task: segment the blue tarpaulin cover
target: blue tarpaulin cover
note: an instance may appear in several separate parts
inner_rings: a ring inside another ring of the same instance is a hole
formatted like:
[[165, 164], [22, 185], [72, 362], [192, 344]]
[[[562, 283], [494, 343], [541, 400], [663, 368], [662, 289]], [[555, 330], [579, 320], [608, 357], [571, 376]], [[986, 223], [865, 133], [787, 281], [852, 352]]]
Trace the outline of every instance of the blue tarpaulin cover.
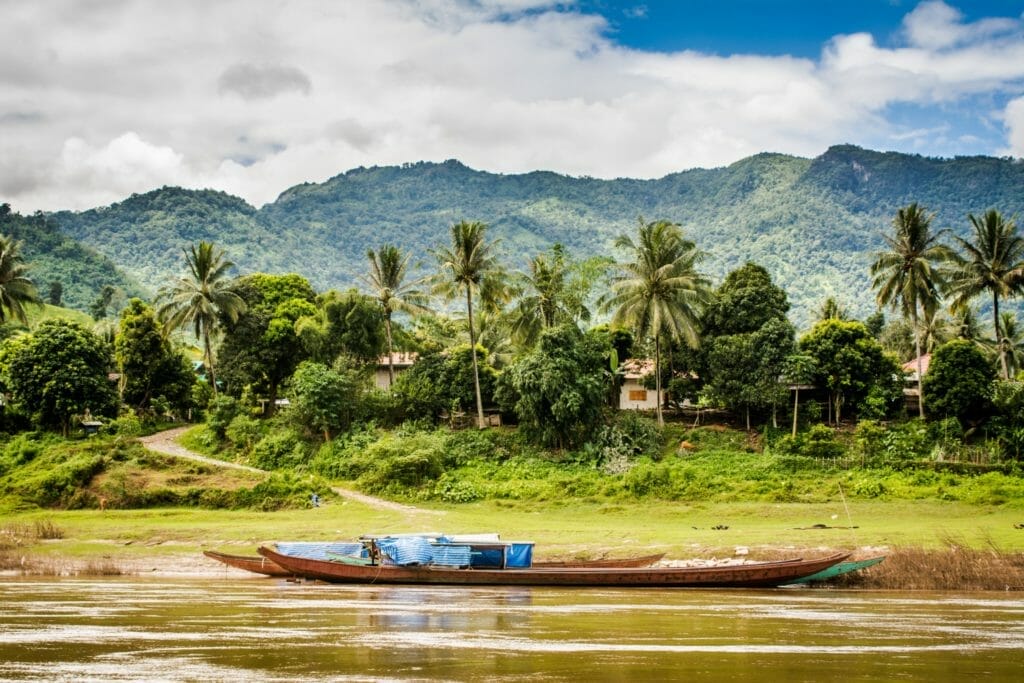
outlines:
[[277, 549], [281, 554], [296, 557], [300, 557], [309, 559], [326, 560], [330, 559], [328, 554], [339, 555], [360, 556], [363, 552], [363, 544], [355, 542], [279, 542], [275, 544]]
[[395, 538], [376, 539], [376, 544], [381, 553], [391, 559], [394, 564], [402, 566], [419, 564], [424, 565], [429, 564], [433, 558], [433, 552], [430, 540], [423, 537], [403, 537]]
[[432, 546], [433, 556], [433, 563], [437, 565], [460, 567], [466, 567], [471, 565], [471, 549], [469, 545], [459, 544], [454, 545], [442, 544], [435, 544]]
[[534, 543], [509, 543], [506, 553], [506, 562], [505, 566], [508, 568], [528, 568], [532, 566], [532, 555]]

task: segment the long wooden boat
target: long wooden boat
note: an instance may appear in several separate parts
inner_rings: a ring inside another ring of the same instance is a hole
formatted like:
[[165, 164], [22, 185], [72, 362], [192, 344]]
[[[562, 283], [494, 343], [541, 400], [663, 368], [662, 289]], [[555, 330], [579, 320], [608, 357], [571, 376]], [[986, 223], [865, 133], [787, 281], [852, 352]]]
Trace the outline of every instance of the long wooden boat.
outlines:
[[865, 569], [880, 563], [885, 559], [885, 556], [879, 556], [861, 560], [841, 562], [816, 573], [792, 581], [791, 584], [802, 584], [826, 581], [841, 575]]
[[532, 563], [533, 568], [569, 568], [573, 567], [588, 568], [626, 568], [649, 567], [656, 564], [664, 558], [664, 553], [622, 558], [611, 558], [587, 560], [547, 561], [536, 561]]
[[261, 556], [245, 556], [229, 554], [205, 549], [202, 553], [207, 557], [221, 562], [229, 566], [272, 577], [288, 577], [294, 575], [290, 571], [283, 568], [271, 560]]
[[504, 569], [468, 569], [433, 566], [364, 565], [283, 555], [266, 546], [260, 546], [257, 552], [298, 576], [337, 583], [442, 585], [656, 587], [775, 587], [826, 569], [846, 559], [850, 553], [839, 553], [811, 560], [800, 559], [735, 565], [671, 568], [654, 567], [636, 568], [583, 567]]
[[[588, 567], [593, 568], [618, 568], [649, 567], [663, 559], [664, 553], [632, 557], [571, 561], [541, 561], [533, 563], [533, 567], [541, 569], [548, 568]], [[292, 572], [281, 567], [271, 560], [260, 555], [252, 556], [246, 556], [223, 553], [216, 551], [208, 550], [202, 552], [205, 556], [236, 568], [272, 577], [284, 577], [293, 576]]]

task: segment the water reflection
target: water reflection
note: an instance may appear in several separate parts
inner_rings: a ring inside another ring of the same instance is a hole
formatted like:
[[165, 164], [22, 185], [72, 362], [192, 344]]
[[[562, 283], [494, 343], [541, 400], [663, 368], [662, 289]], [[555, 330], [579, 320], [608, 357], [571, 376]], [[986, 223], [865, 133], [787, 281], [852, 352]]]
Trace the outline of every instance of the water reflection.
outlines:
[[984, 675], [987, 680], [1020, 680], [1024, 674], [1024, 601], [1013, 595], [881, 594], [819, 590], [746, 591], [514, 589], [344, 586], [231, 577], [215, 579], [0, 579], [0, 680], [223, 680], [247, 677], [265, 680], [692, 680], [887, 681], [895, 679], [946, 681]]

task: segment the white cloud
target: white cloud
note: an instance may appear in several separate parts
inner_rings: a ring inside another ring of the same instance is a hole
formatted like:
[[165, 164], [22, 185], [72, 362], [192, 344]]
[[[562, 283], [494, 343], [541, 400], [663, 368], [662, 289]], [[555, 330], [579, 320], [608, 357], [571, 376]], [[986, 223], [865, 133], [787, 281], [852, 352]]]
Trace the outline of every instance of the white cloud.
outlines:
[[1003, 155], [1017, 157], [1024, 157], [1024, 97], [1019, 97], [1008, 103], [1004, 113], [1004, 120], [1008, 135], [1008, 146], [999, 153]]
[[[883, 47], [867, 34], [840, 35], [825, 45], [820, 60], [755, 55], [717, 56], [688, 51], [666, 54], [629, 50], [609, 40], [605, 18], [574, 11], [553, 0], [369, 0], [343, 3], [320, 0], [254, 4], [251, 0], [148, 2], [144, 0], [49, 1], [5, 3], [5, 40], [0, 42], [0, 193], [19, 210], [90, 207], [165, 184], [224, 189], [259, 205], [296, 183], [322, 180], [355, 166], [457, 158], [474, 167], [501, 172], [522, 172], [540, 168], [580, 175], [654, 177], [696, 166], [718, 166], [764, 150], [814, 156], [838, 141], [885, 146], [911, 144], [927, 154], [929, 142], [967, 137], [935, 125], [897, 126], [886, 121], [888, 107], [904, 103], [923, 107], [995, 95], [1012, 98], [1024, 95], [1024, 43], [1021, 20], [996, 18], [967, 23], [956, 9], [939, 1], [919, 4], [904, 20], [902, 45]], [[1024, 120], [1018, 98], [1006, 109], [1003, 122], [1013, 154], [1024, 154]], [[991, 117], [989, 103], [978, 114]]]
[[942, 49], [986, 39], [1020, 30], [1019, 20], [1005, 18], [989, 18], [968, 24], [963, 22], [963, 16], [960, 11], [940, 0], [930, 0], [920, 4], [904, 18], [904, 32], [911, 46], [927, 49]]

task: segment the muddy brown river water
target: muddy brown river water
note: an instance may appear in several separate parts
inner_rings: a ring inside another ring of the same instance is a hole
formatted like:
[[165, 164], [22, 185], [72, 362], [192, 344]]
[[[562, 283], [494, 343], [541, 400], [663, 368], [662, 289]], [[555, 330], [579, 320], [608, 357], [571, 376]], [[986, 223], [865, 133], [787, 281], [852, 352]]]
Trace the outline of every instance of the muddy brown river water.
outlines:
[[0, 578], [0, 679], [51, 681], [241, 681], [740, 681], [1024, 681], [1024, 597], [1017, 594], [870, 593], [807, 588], [752, 591], [454, 588], [343, 586], [229, 575], [219, 578]]

